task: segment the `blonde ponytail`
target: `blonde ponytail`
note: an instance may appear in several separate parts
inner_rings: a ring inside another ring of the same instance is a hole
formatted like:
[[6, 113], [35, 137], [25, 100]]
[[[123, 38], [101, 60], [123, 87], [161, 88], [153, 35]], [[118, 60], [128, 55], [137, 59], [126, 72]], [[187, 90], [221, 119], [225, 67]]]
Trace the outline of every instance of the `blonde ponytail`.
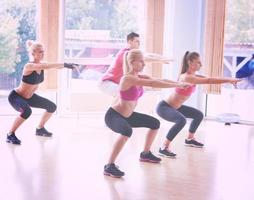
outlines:
[[26, 47], [29, 54], [29, 59], [30, 61], [33, 60], [33, 53], [38, 49], [44, 48], [42, 47], [44, 46], [40, 43], [32, 40], [27, 40], [26, 43]]
[[142, 52], [138, 49], [132, 49], [129, 51], [127, 51], [124, 55], [123, 73], [125, 75], [129, 73], [132, 69], [132, 62], [136, 59], [141, 56], [143, 56]]
[[34, 42], [31, 40], [27, 40], [26, 43], [26, 49], [27, 47], [28, 51]]
[[41, 48], [43, 48], [43, 45], [41, 43], [31, 40], [27, 40], [26, 43], [26, 47], [29, 53], [33, 53], [36, 49]]
[[128, 57], [127, 59], [128, 55], [128, 51], [126, 51], [124, 55], [123, 71], [124, 76], [125, 75], [130, 71], [128, 61]]

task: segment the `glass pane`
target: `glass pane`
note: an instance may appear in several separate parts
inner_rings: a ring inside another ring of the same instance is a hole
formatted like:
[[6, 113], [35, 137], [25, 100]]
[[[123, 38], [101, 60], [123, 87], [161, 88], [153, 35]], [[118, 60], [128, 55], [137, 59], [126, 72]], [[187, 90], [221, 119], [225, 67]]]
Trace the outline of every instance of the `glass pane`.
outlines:
[[1, 0], [0, 13], [0, 19], [1, 23], [0, 30], [0, 105], [1, 115], [16, 113], [16, 111], [8, 104], [7, 97], [10, 91], [14, 88], [19, 85], [24, 65], [28, 62], [28, 56], [25, 44], [26, 44], [26, 40], [30, 39], [34, 40], [36, 37], [36, 6], [36, 0], [24, 0], [20, 1], [12, 0]]
[[254, 84], [254, 59], [252, 62], [251, 58], [254, 53], [254, 5], [252, 1], [238, 0], [227, 0], [227, 7], [225, 27], [224, 61], [224, 76], [242, 78], [243, 80], [238, 84], [236, 88], [229, 84], [224, 84], [223, 86], [221, 95], [208, 95], [208, 115], [212, 116], [216, 116], [222, 113], [234, 113], [239, 115], [242, 120], [250, 121], [254, 121], [254, 110], [252, 105]]
[[[108, 68], [117, 52], [126, 45], [126, 35], [133, 31], [142, 35], [144, 28], [144, 0], [137, 1], [131, 0], [120, 0], [116, 1], [110, 0], [66, 0], [65, 17], [65, 39], [64, 43], [65, 47], [64, 52], [64, 57], [66, 61], [70, 61], [77, 62], [82, 64], [78, 70], [72, 72], [71, 77], [71, 86], [69, 87], [77, 91], [79, 87], [84, 91], [84, 81], [93, 82], [92, 84], [96, 82]], [[97, 90], [97, 87], [93, 89]]]

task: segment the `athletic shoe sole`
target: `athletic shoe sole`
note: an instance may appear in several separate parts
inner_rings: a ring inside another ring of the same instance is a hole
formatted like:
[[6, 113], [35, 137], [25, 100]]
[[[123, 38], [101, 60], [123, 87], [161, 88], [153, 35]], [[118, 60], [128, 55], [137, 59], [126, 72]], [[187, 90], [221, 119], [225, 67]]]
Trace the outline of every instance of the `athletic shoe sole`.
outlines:
[[142, 162], [156, 163], [160, 163], [162, 161], [155, 161], [153, 160], [140, 158], [139, 160]]
[[20, 145], [21, 143], [22, 142], [18, 143], [15, 143], [10, 140], [6, 140], [7, 143], [15, 144], [16, 145]]
[[42, 134], [35, 134], [38, 136], [48, 137], [52, 137], [52, 135]]
[[164, 154], [160, 153], [159, 154], [160, 156], [170, 158], [174, 158], [172, 159], [176, 158], [176, 154], [175, 156], [168, 156]]
[[[109, 176], [114, 178], [121, 178], [122, 176], [116, 176], [112, 174], [107, 172], [104, 172], [104, 175]], [[124, 175], [123, 176], [124, 176]]]
[[185, 144], [185, 146], [193, 147], [198, 148], [203, 148], [205, 146], [199, 146], [192, 144]]

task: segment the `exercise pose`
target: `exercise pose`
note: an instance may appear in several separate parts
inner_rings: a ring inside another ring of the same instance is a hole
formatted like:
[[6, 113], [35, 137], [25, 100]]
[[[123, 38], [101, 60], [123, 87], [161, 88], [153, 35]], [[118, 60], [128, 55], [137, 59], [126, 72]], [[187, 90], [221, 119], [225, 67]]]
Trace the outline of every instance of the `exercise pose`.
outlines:
[[202, 67], [199, 54], [195, 52], [186, 52], [183, 59], [181, 72], [180, 74], [179, 81], [185, 81], [193, 85], [189, 87], [184, 89], [180, 88], [175, 88], [175, 91], [164, 100], [161, 101], [157, 106], [157, 112], [159, 116], [168, 121], [175, 123], [168, 132], [165, 140], [163, 146], [159, 150], [159, 154], [169, 157], [174, 157], [177, 155], [170, 150], [170, 145], [173, 140], [178, 133], [182, 130], [186, 123], [186, 118], [193, 118], [189, 128], [189, 133], [187, 139], [185, 139], [185, 144], [189, 146], [198, 147], [203, 147], [203, 144], [195, 140], [195, 133], [201, 122], [203, 118], [203, 113], [199, 110], [195, 108], [183, 105], [186, 100], [190, 98], [191, 94], [195, 91], [196, 84], [217, 84], [228, 83], [235, 84], [241, 80], [239, 79], [219, 77], [207, 77], [195, 74]]
[[36, 130], [36, 135], [50, 137], [52, 136], [52, 133], [46, 130], [44, 126], [56, 109], [56, 104], [47, 99], [35, 94], [35, 92], [38, 88], [40, 83], [44, 81], [44, 70], [53, 69], [53, 68], [57, 69], [64, 68], [74, 69], [77, 65], [70, 63], [42, 63], [44, 55], [44, 51], [43, 46], [41, 43], [31, 41], [27, 41], [27, 45], [30, 56], [32, 60], [24, 66], [22, 77], [22, 80], [19, 86], [13, 90], [11, 92], [8, 97], [9, 102], [14, 109], [20, 112], [20, 116], [16, 118], [7, 136], [6, 142], [14, 144], [21, 144], [21, 141], [16, 137], [15, 132], [26, 119], [30, 116], [32, 112], [31, 107], [41, 108], [46, 110], [42, 117]]
[[[115, 57], [115, 58], [112, 64], [104, 74], [101, 79], [99, 83], [99, 88], [105, 93], [110, 95], [114, 97], [118, 95], [119, 84], [120, 80], [123, 75], [123, 59], [125, 52], [126, 52], [132, 49], [139, 49], [140, 45], [140, 41], [139, 34], [132, 32], [127, 35], [127, 47], [120, 50]], [[144, 56], [145, 63], [146, 62], [154, 63], [155, 62], [168, 64], [168, 63], [173, 60], [157, 54], [147, 53]]]
[[187, 87], [190, 85], [182, 82], [178, 82], [167, 80], [154, 79], [148, 76], [139, 74], [144, 68], [144, 59], [143, 55], [139, 49], [133, 49], [125, 53], [124, 71], [124, 75], [121, 79], [119, 87], [120, 91], [120, 97], [118, 100], [118, 102], [108, 109], [105, 115], [105, 122], [108, 127], [115, 132], [120, 134], [120, 135], [114, 145], [110, 156], [108, 162], [104, 167], [104, 174], [114, 177], [121, 177], [125, 174], [115, 165], [115, 160], [125, 144], [132, 134], [132, 127], [144, 127], [149, 128], [145, 142], [144, 148], [140, 155], [140, 161], [158, 163], [162, 160], [151, 153], [150, 149], [160, 125], [160, 121], [153, 117], [142, 113], [134, 112], [134, 110], [137, 104], [138, 100], [143, 94], [143, 90], [142, 86], [147, 86], [159, 88], [182, 87]]

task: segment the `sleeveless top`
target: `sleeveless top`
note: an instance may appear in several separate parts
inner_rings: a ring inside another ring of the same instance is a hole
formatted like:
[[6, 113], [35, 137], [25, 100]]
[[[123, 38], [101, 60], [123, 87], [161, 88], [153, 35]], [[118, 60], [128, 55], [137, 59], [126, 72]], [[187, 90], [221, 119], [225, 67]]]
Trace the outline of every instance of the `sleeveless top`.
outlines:
[[114, 61], [105, 73], [102, 78], [102, 81], [108, 81], [106, 80], [112, 81], [118, 84], [119, 84], [120, 80], [123, 75], [123, 64], [124, 56], [125, 52], [129, 51], [131, 49], [125, 48], [123, 49], [121, 49], [117, 54], [114, 60]]
[[144, 93], [143, 88], [143, 87], [132, 86], [132, 88], [131, 86], [128, 90], [122, 91], [121, 89], [120, 94], [120, 98], [124, 100], [131, 101], [135, 101], [139, 99], [143, 94]]
[[192, 86], [185, 88], [177, 88], [176, 86], [175, 91], [176, 93], [184, 96], [190, 96], [194, 91], [195, 93], [196, 85], [192, 85]]
[[40, 83], [43, 82], [44, 78], [44, 70], [41, 70], [41, 73], [39, 74], [35, 71], [34, 70], [31, 74], [27, 75], [23, 75], [22, 80], [25, 83], [32, 84], [30, 85], [35, 85]]

